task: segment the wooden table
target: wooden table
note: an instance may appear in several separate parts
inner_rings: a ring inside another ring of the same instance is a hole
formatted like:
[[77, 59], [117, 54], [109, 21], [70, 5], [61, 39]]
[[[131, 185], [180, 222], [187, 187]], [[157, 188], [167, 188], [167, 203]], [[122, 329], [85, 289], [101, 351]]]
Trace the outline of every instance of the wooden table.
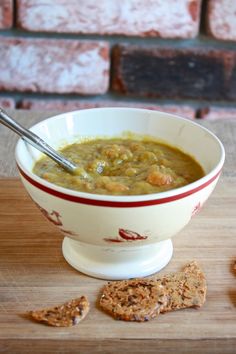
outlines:
[[[7, 353], [120, 353], [124, 352], [133, 353], [215, 353], [224, 354], [236, 352], [236, 276], [231, 269], [236, 256], [236, 142], [236, 120], [234, 121], [218, 121], [201, 123], [208, 127], [218, 135], [225, 145], [227, 157], [223, 175], [213, 194], [202, 210], [174, 240], [174, 255], [170, 263], [160, 274], [179, 270], [187, 261], [195, 259], [200, 263], [206, 274], [208, 285], [207, 302], [201, 310], [189, 309], [170, 313], [145, 323], [131, 323], [114, 320], [99, 309], [95, 303], [100, 290], [105, 281], [91, 278], [76, 271], [68, 265], [62, 256], [61, 249], [62, 236], [44, 218], [27, 195], [16, 175], [13, 150], [15, 143], [15, 135], [3, 127], [0, 128], [0, 282], [0, 353]], [[91, 310], [87, 318], [79, 325], [72, 328], [53, 328], [32, 322], [23, 316], [26, 311], [58, 304], [86, 293], [91, 303]], [[32, 112], [14, 111], [13, 114], [19, 121], [28, 126], [50, 114], [37, 114]]]

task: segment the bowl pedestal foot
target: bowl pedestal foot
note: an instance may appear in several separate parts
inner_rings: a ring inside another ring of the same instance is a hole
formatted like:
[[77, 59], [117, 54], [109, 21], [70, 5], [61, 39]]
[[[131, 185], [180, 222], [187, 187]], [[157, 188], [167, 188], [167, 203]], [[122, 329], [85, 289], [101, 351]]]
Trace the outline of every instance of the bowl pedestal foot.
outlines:
[[79, 271], [93, 277], [112, 280], [117, 280], [133, 278], [147, 276], [159, 271], [167, 265], [171, 258], [173, 253], [173, 248], [172, 241], [169, 239], [155, 244], [138, 247], [107, 247], [95, 246], [87, 244], [65, 237], [63, 241], [62, 249], [63, 255], [67, 262], [73, 267]]

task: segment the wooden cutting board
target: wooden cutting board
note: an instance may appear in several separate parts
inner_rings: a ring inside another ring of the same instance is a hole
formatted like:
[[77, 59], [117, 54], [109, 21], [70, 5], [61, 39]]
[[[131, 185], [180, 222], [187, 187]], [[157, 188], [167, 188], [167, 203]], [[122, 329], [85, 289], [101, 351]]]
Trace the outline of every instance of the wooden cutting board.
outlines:
[[[236, 276], [231, 267], [236, 258], [236, 179], [222, 177], [215, 191], [200, 213], [195, 217], [187, 227], [174, 238], [174, 255], [170, 263], [160, 274], [177, 271], [188, 261], [196, 259], [204, 270], [207, 278], [208, 288], [206, 305], [199, 310], [191, 309], [178, 311], [162, 315], [151, 321], [143, 323], [132, 323], [114, 320], [100, 310], [96, 304], [100, 289], [106, 281], [95, 279], [82, 274], [70, 267], [63, 258], [61, 251], [62, 236], [58, 232], [41, 214], [26, 193], [18, 179], [0, 179], [0, 339], [0, 352], [7, 353], [106, 353], [121, 353], [125, 351], [132, 353], [163, 353], [167, 352], [182, 353], [236, 353]], [[70, 328], [53, 328], [32, 322], [23, 316], [26, 311], [59, 304], [83, 294], [87, 295], [91, 303], [91, 310], [87, 318], [77, 326]]]

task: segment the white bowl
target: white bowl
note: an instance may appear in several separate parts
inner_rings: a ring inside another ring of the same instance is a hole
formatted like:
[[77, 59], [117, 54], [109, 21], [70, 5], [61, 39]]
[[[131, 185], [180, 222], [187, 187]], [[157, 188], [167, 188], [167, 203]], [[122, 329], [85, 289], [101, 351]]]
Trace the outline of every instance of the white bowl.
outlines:
[[191, 219], [195, 213], [199, 210], [212, 192], [219, 178], [225, 156], [223, 145], [215, 135], [205, 128], [189, 120], [165, 113], [141, 109], [123, 108], [97, 108], [66, 113], [47, 119], [32, 127], [31, 130], [37, 134], [53, 147], [57, 148], [85, 137], [119, 136], [126, 131], [130, 131], [136, 134], [149, 135], [169, 143], [194, 156], [204, 169], [206, 175], [195, 182], [180, 188], [160, 193], [143, 195], [127, 196], [98, 195], [75, 191], [57, 186], [46, 181], [35, 175], [31, 169], [42, 154], [20, 139], [16, 148], [16, 159], [22, 181], [27, 191], [46, 217], [65, 235], [62, 248], [65, 259], [75, 268], [84, 273], [104, 279], [122, 279], [149, 275], [161, 269], [168, 263], [172, 256], [173, 248], [170, 238], [177, 234]]

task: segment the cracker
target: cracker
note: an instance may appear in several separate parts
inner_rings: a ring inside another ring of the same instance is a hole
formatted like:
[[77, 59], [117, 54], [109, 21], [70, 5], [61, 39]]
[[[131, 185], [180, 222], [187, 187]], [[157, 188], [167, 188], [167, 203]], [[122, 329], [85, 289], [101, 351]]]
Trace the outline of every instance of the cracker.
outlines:
[[204, 277], [205, 279], [205, 277], [200, 267], [196, 261], [193, 261], [188, 263], [184, 266], [182, 271], [188, 273], [199, 274], [197, 275]]
[[175, 310], [194, 307], [195, 308], [200, 308], [204, 304], [206, 297], [206, 291], [207, 289], [205, 276], [196, 262], [191, 262], [184, 267], [182, 272], [173, 273], [165, 276], [159, 279], [157, 279], [157, 283], [163, 285], [166, 291], [168, 299], [167, 303], [161, 310], [162, 314], [163, 313]]
[[205, 303], [207, 289], [205, 276], [196, 261], [186, 264], [181, 272], [172, 273], [156, 279], [142, 279], [144, 278], [130, 280], [118, 281], [109, 283], [103, 288], [103, 292], [100, 301], [100, 306], [115, 318], [127, 321], [147, 321], [155, 317], [159, 314], [175, 310], [194, 307], [195, 309], [200, 307]]
[[81, 320], [85, 318], [85, 317], [89, 311], [89, 304], [88, 299], [84, 296], [79, 297], [81, 298], [74, 299], [63, 304], [52, 308], [45, 309], [34, 311], [30, 311], [29, 314], [34, 320], [38, 322], [42, 322], [48, 325], [58, 327], [69, 327], [78, 324]]
[[140, 279], [135, 279], [129, 280], [111, 282], [104, 286], [100, 302], [102, 309], [111, 315], [116, 319], [128, 321], [135, 321], [140, 322], [147, 321], [157, 316], [160, 312], [163, 306], [167, 304], [167, 300], [163, 286], [152, 280]]

